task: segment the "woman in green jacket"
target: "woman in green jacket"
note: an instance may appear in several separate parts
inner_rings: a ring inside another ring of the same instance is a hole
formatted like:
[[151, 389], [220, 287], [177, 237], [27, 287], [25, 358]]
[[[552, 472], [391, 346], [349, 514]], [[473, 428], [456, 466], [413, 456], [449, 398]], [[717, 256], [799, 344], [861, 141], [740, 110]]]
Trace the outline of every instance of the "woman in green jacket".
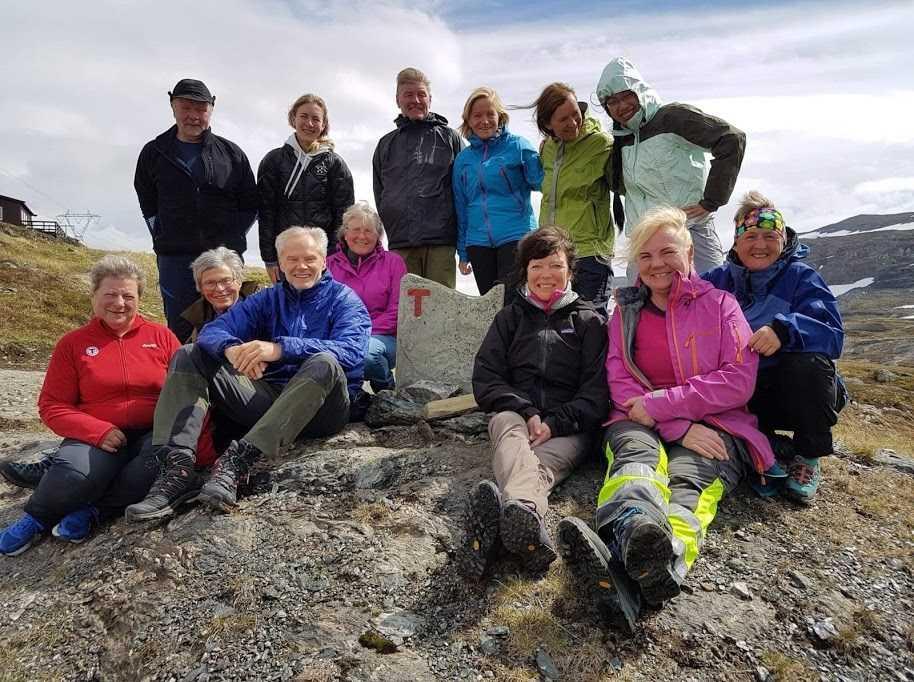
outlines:
[[612, 136], [602, 130], [599, 121], [587, 115], [587, 104], [578, 101], [571, 87], [562, 83], [552, 83], [544, 89], [534, 104], [537, 127], [545, 138], [541, 148], [541, 159], [545, 174], [539, 220], [540, 225], [557, 225], [569, 232], [575, 245], [578, 256], [573, 288], [582, 298], [593, 301], [598, 307], [605, 306], [608, 297], [615, 232], [612, 216], [609, 182], [611, 178]]

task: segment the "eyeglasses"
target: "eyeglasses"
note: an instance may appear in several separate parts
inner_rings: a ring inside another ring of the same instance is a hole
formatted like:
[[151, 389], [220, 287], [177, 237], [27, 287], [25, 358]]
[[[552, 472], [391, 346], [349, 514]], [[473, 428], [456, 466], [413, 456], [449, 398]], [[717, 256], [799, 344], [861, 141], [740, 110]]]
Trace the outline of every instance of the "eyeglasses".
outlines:
[[236, 280], [232, 277], [227, 277], [225, 278], [213, 281], [211, 280], [202, 282], [202, 288], [211, 291], [217, 290], [221, 288], [230, 288]]

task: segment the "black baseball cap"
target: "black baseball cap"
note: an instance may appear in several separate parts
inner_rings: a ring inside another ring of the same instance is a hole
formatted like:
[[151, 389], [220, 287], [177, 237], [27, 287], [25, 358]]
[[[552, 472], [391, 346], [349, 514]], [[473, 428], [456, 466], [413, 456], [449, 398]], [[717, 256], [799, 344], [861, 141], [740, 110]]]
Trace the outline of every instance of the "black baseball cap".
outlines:
[[215, 98], [210, 92], [206, 85], [202, 81], [194, 79], [181, 79], [169, 93], [170, 99], [180, 98], [210, 103], [214, 104]]

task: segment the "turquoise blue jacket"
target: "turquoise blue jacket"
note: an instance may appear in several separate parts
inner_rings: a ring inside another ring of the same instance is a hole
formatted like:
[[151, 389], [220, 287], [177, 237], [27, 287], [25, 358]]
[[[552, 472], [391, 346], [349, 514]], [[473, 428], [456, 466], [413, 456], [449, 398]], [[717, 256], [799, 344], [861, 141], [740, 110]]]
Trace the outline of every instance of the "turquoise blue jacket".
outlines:
[[484, 141], [472, 133], [469, 138], [470, 146], [462, 150], [455, 159], [452, 177], [453, 191], [458, 224], [458, 253], [461, 261], [468, 262], [467, 246], [478, 246], [494, 248], [520, 239], [537, 225], [530, 198], [531, 190], [539, 191], [543, 178], [543, 169], [537, 151], [527, 139], [511, 133], [504, 126], [494, 137]]

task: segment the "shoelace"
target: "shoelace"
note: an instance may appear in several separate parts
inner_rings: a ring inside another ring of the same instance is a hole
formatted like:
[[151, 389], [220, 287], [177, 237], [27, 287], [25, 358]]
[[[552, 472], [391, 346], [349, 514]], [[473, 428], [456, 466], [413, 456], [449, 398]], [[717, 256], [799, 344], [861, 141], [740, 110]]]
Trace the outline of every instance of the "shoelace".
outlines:
[[192, 473], [189, 468], [181, 467], [174, 467], [169, 470], [163, 466], [159, 476], [153, 485], [150, 491], [150, 495], [160, 494], [168, 498], [181, 494], [187, 489], [187, 485]]
[[790, 468], [790, 475], [802, 485], [807, 485], [815, 478], [817, 473], [815, 469], [803, 463], [795, 463]]

